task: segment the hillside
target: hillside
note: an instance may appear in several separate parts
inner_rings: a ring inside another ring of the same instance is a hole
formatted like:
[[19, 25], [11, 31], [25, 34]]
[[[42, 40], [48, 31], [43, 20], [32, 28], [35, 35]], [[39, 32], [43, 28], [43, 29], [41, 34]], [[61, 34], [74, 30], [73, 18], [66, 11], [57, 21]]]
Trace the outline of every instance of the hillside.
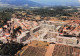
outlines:
[[31, 6], [42, 6], [40, 4], [29, 0], [23, 0], [25, 1], [21, 0], [1, 0], [2, 3], [5, 4], [17, 6], [26, 6], [24, 5]]

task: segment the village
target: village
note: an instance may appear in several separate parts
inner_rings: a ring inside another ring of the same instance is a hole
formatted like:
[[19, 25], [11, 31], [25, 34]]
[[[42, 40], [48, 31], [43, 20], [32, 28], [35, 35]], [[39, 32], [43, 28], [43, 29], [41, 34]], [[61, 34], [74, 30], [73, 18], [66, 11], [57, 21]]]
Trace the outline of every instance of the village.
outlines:
[[39, 22], [35, 21], [28, 20], [13, 18], [11, 18], [11, 21], [6, 22], [9, 24], [2, 26], [4, 27], [0, 28], [0, 34], [1, 32], [0, 36], [0, 40], [4, 43], [7, 43], [13, 41], [20, 43], [27, 44], [34, 40], [44, 41], [58, 43], [65, 44], [69, 45], [67, 44], [74, 46], [80, 46], [79, 42], [80, 42], [79, 38], [80, 36], [80, 22], [79, 24], [80, 20], [73, 20], [68, 23], [69, 22], [65, 22], [53, 21], [45, 21], [47, 20], [43, 21], [37, 21]]
[[[48, 55], [52, 56], [61, 54], [61, 53], [58, 53], [58, 50], [59, 52], [62, 48], [62, 46], [64, 50], [63, 51], [66, 51], [65, 53], [63, 52], [62, 52], [63, 54], [61, 55], [65, 56], [63, 55], [80, 55], [80, 51], [79, 53], [80, 49], [80, 20], [78, 19], [75, 20], [74, 18], [75, 18], [75, 14], [74, 17], [68, 17], [63, 16], [59, 18], [68, 18], [68, 20], [59, 20], [58, 17], [42, 17], [39, 15], [36, 16], [33, 14], [32, 13], [28, 14], [24, 11], [20, 12], [18, 11], [13, 14], [12, 15], [11, 20], [7, 21], [7, 23], [0, 28], [0, 42], [4, 44], [8, 43], [12, 43], [13, 42], [23, 44], [23, 48], [16, 53], [15, 56], [24, 56], [28, 54], [28, 55], [31, 55], [33, 54], [32, 51], [34, 50], [35, 52], [34, 53], [35, 55], [38, 55], [38, 53], [42, 56], [50, 56]], [[29, 52], [30, 50], [32, 54], [30, 54], [30, 52], [28, 53], [28, 50]], [[36, 50], [38, 51], [37, 54], [36, 54]], [[68, 48], [68, 52], [70, 53], [67, 53], [67, 50]], [[57, 52], [56, 51], [57, 49]], [[77, 50], [79, 51], [76, 51]], [[49, 52], [50, 51], [52, 52]], [[39, 53], [40, 52], [42, 53]]]

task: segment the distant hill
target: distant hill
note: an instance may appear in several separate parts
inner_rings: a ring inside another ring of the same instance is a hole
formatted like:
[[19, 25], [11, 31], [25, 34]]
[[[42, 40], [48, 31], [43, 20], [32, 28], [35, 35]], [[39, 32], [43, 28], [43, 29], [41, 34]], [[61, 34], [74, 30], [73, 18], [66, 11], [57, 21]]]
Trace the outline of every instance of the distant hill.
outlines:
[[[0, 6], [4, 7], [5, 6], [11, 7], [14, 6], [23, 6], [34, 7], [47, 6], [80, 6], [80, 2], [79, 1], [75, 1], [71, 2], [73, 0], [69, 1], [63, 1], [63, 2], [59, 0], [58, 1], [48, 2], [50, 3], [45, 2], [41, 3], [42, 2], [36, 2], [29, 0], [0, 0]], [[43, 1], [44, 0], [42, 0], [42, 1]]]
[[17, 6], [41, 6], [41, 4], [28, 0], [2, 0], [1, 1], [3, 4], [7, 4]]
[[[80, 6], [80, 2], [76, 1], [75, 2], [73, 1], [74, 2], [68, 1], [67, 0], [62, 2], [63, 1], [60, 2], [59, 0], [56, 2], [50, 2], [49, 4], [45, 3], [44, 2], [45, 5], [54, 6]], [[67, 2], [66, 3], [66, 1], [67, 1]]]

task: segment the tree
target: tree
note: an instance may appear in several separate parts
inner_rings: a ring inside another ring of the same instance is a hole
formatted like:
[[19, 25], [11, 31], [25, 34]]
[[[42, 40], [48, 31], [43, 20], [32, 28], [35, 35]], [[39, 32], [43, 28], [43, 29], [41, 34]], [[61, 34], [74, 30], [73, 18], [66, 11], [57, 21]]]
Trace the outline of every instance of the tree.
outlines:
[[1, 12], [0, 13], [0, 27], [1, 27], [7, 23], [7, 20], [8, 22], [11, 18], [11, 13], [3, 11]]
[[0, 51], [0, 55], [5, 55], [14, 56], [17, 52], [19, 49], [20, 51], [23, 46], [23, 44], [19, 44], [19, 43], [12, 42], [12, 43], [3, 44], [1, 47]]

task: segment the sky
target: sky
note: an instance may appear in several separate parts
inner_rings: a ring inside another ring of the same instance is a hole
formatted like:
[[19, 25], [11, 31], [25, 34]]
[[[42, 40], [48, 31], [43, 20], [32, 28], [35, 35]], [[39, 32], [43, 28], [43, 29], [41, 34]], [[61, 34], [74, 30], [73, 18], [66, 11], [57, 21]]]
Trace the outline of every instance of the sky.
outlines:
[[[28, 0], [31, 1], [36, 2], [44, 6], [45, 4], [45, 6], [49, 5], [53, 6], [53, 5], [57, 6], [55, 5], [65, 5], [70, 6], [68, 5], [75, 6], [80, 6], [80, 0]], [[22, 4], [23, 2], [24, 4], [26, 0], [21, 0], [17, 1], [19, 0], [0, 0], [0, 6], [9, 6], [10, 4], [9, 5], [10, 2], [16, 4], [20, 4], [21, 3], [20, 1], [23, 1]], [[20, 2], [20, 3], [14, 2], [16, 1]], [[4, 2], [7, 1], [7, 3]], [[3, 2], [2, 3], [2, 1], [3, 1]], [[31, 6], [31, 3], [30, 4]]]
[[58, 4], [65, 3], [63, 4], [68, 3], [73, 3], [80, 2], [80, 0], [31, 0], [42, 4], [48, 4], [49, 5], [54, 4]]
[[77, 2], [78, 1], [79, 3], [80, 0], [31, 0], [33, 1], [41, 3], [50, 2], [48, 3], [53, 2]]

